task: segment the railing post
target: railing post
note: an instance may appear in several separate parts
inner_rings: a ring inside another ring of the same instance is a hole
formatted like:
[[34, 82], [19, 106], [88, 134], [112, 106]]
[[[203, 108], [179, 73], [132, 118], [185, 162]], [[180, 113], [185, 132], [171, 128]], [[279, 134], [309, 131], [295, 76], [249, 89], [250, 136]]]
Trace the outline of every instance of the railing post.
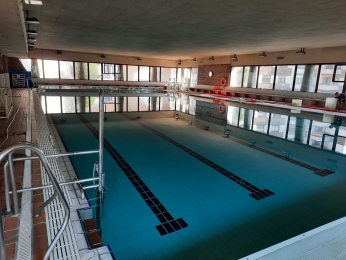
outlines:
[[17, 215], [19, 214], [19, 210], [18, 197], [16, 185], [15, 176], [13, 160], [13, 152], [10, 152], [8, 156], [8, 160], [10, 173], [12, 185], [13, 196], [14, 210], [14, 214]]
[[102, 223], [103, 213], [102, 211], [104, 197], [103, 199], [103, 186], [104, 188], [103, 179], [103, 152], [104, 144], [103, 146], [104, 140], [104, 98], [103, 91], [101, 88], [99, 91], [99, 162], [98, 164], [99, 184], [97, 200], [97, 212], [96, 210], [97, 227], [100, 234], [101, 236], [102, 234]]
[[[6, 257], [5, 244], [3, 230], [2, 217], [0, 213], [0, 259], [7, 259]], [[0, 211], [1, 213], [1, 209], [0, 207]]]
[[11, 212], [10, 193], [9, 195], [9, 193], [8, 170], [8, 161], [6, 161], [6, 163], [4, 165], [4, 175], [5, 189], [5, 193], [6, 207], [7, 213]]

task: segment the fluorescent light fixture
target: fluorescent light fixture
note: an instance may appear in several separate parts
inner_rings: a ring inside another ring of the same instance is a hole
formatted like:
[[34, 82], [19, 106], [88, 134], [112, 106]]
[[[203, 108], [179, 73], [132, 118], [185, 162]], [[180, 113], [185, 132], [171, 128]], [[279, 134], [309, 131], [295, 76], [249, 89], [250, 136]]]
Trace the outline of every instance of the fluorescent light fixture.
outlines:
[[30, 41], [36, 41], [36, 38], [32, 37], [28, 37], [27, 40]]
[[37, 35], [37, 31], [35, 30], [28, 30], [25, 32], [29, 35]]
[[191, 61], [196, 62], [196, 58], [192, 58], [194, 59]]
[[103, 54], [101, 54], [100, 56], [101, 58], [105, 58], [107, 57]]
[[233, 62], [234, 61], [238, 61], [238, 59], [235, 53], [231, 58]]
[[26, 4], [37, 5], [43, 5], [43, 2], [40, 0], [24, 0], [25, 5]]
[[40, 23], [38, 19], [34, 17], [27, 17], [25, 20], [26, 23], [29, 24], [39, 24]]
[[263, 58], [267, 56], [265, 52], [263, 51], [260, 55], [259, 53], [259, 57], [262, 57]]
[[210, 60], [214, 60], [214, 56], [212, 56], [208, 59]]
[[141, 57], [137, 57], [137, 60], [142, 60]]
[[306, 54], [305, 48], [301, 48], [301, 50], [297, 51], [296, 54], [302, 55]]
[[178, 64], [179, 65], [181, 65], [182, 62], [181, 59], [179, 59]]

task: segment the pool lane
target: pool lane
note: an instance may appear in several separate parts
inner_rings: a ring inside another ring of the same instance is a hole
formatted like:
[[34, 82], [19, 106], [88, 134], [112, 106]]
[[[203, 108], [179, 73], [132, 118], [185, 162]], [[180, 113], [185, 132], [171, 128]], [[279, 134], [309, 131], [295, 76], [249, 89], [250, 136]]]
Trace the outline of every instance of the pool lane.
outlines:
[[256, 200], [260, 200], [266, 198], [275, 194], [275, 193], [267, 189], [261, 189], [257, 187], [240, 177], [221, 166], [213, 162], [205, 157], [194, 151], [190, 149], [178, 142], [159, 132], [145, 124], [125, 114], [121, 115], [131, 120], [140, 125], [146, 129], [182, 150], [195, 158], [223, 175], [229, 179], [252, 193], [249, 195]]
[[[104, 147], [106, 150], [121, 169], [144, 200], [161, 223], [161, 224], [156, 226], [156, 228], [161, 235], [165, 235], [179, 230], [188, 226], [188, 225], [182, 218], [174, 219], [171, 214], [162, 204], [140, 177], [127, 162], [109, 142], [104, 137]], [[99, 133], [97, 129], [89, 123], [83, 115], [77, 114], [78, 117], [88, 129], [89, 129], [96, 139], [99, 137]]]

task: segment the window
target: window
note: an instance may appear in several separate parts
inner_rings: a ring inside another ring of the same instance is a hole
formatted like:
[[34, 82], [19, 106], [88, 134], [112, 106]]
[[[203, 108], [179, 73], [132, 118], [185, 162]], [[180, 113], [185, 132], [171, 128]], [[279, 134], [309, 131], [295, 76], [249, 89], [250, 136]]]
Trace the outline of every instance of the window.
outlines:
[[43, 61], [44, 69], [44, 78], [54, 78], [58, 79], [59, 77], [59, 68], [58, 61], [56, 60], [45, 60]]
[[103, 80], [114, 80], [115, 66], [114, 64], [103, 64], [103, 74], [102, 76]]
[[284, 77], [277, 77], [277, 83], [285, 83], [286, 78]]
[[104, 97], [105, 111], [106, 112], [115, 112], [115, 97]]
[[73, 62], [69, 61], [60, 61], [60, 78], [63, 79], [74, 79], [74, 75]]
[[325, 66], [324, 69], [333, 70], [334, 69], [334, 65], [323, 65]]
[[138, 66], [136, 66], [128, 65], [128, 81], [138, 81]]
[[258, 84], [258, 88], [263, 89], [273, 89], [274, 75], [275, 70], [275, 66], [260, 66], [259, 74], [259, 78], [261, 79]]
[[236, 126], [238, 125], [239, 113], [240, 108], [231, 106], [228, 106], [227, 113], [227, 124]]
[[262, 82], [265, 83], [270, 83], [270, 81], [271, 77], [269, 76], [262, 76]]
[[139, 97], [139, 110], [137, 111], [149, 111], [149, 97]]
[[101, 63], [89, 63], [89, 79], [92, 80], [101, 80], [102, 78]]
[[160, 97], [160, 109], [161, 111], [168, 110], [175, 110], [175, 102], [174, 100], [170, 101], [168, 97]]
[[75, 97], [62, 97], [62, 113], [74, 113], [76, 112], [75, 107]]
[[243, 68], [244, 67], [232, 67], [231, 71], [230, 84], [231, 87], [240, 87], [242, 86]]
[[278, 90], [284, 90], [288, 91], [292, 90], [293, 84], [294, 75], [295, 67], [294, 65], [288, 65], [284, 66], [277, 66], [276, 78], [275, 89]]
[[138, 111], [138, 97], [128, 97], [128, 112]]
[[249, 129], [251, 129], [252, 122], [253, 110], [243, 108], [242, 107], [240, 111], [239, 126], [240, 128]]
[[115, 65], [115, 80], [118, 81], [127, 81], [127, 68], [126, 70], [127, 66], [125, 65]]
[[47, 106], [47, 112], [48, 114], [53, 113], [61, 113], [61, 103], [60, 96], [46, 96]]
[[176, 68], [163, 68], [162, 66], [161, 71], [161, 82], [176, 82]]
[[290, 117], [289, 128], [287, 139], [293, 141], [306, 144], [307, 142], [308, 134], [309, 130], [310, 120], [306, 119], [298, 118], [294, 117]]
[[323, 77], [322, 80], [322, 85], [330, 85], [331, 81], [331, 79], [329, 78]]
[[255, 111], [253, 126], [253, 130], [259, 132], [261, 132], [267, 134], [268, 125], [269, 123], [269, 119], [270, 113], [264, 112]]
[[288, 116], [277, 114], [272, 114], [271, 117], [269, 129], [269, 135], [275, 136], [281, 138], [285, 138], [287, 127]]
[[149, 67], [145, 66], [139, 66], [139, 81], [144, 81], [149, 82]]
[[191, 115], [195, 115], [196, 107], [196, 101], [195, 99], [191, 99], [190, 97], [189, 102], [189, 114]]

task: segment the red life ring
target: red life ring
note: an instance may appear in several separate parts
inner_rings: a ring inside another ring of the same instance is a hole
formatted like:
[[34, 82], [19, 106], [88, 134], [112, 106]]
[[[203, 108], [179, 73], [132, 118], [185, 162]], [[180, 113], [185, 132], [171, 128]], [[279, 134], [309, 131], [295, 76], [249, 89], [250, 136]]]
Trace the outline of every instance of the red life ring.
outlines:
[[219, 107], [219, 111], [218, 109], [219, 113], [224, 113], [225, 111], [225, 106], [224, 105], [220, 105]]
[[227, 82], [227, 78], [222, 78], [221, 81], [221, 85], [222, 87], [226, 87]]

